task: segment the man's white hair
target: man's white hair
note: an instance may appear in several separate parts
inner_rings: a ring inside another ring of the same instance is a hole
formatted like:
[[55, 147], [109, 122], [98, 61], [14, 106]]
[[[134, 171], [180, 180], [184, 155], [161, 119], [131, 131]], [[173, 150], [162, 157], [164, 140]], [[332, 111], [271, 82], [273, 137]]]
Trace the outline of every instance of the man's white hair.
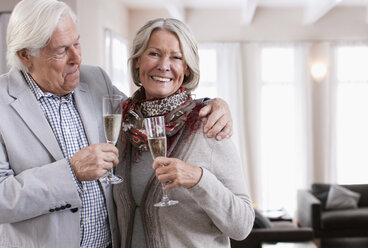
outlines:
[[16, 52], [26, 49], [29, 54], [34, 56], [38, 56], [39, 50], [47, 45], [62, 15], [69, 15], [76, 23], [76, 17], [70, 7], [63, 2], [55, 0], [21, 0], [15, 7], [10, 17], [7, 32], [7, 61], [10, 68], [15, 68], [28, 73], [28, 68], [22, 63]]

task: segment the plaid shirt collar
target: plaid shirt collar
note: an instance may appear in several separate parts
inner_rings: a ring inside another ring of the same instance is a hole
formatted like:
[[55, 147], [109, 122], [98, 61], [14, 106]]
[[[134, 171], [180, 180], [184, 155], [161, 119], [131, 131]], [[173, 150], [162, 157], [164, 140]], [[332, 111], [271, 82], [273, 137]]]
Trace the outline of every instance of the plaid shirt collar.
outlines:
[[[22, 71], [22, 73], [27, 83], [36, 97], [37, 100], [39, 100], [44, 97], [47, 98], [58, 98], [59, 100], [59, 97], [52, 93], [48, 92], [44, 92], [37, 84], [31, 76], [27, 73]], [[60, 98], [60, 100], [69, 101], [71, 101], [74, 93], [74, 91], [72, 91], [72, 92], [65, 95]]]

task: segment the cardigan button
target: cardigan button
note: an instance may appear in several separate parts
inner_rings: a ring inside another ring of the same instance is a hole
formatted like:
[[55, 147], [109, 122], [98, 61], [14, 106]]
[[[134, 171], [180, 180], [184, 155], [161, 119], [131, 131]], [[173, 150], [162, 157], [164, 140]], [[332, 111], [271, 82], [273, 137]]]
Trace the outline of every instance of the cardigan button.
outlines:
[[70, 208], [72, 206], [70, 204], [66, 204], [65, 206], [66, 208]]
[[56, 210], [54, 209], [50, 209], [49, 212], [54, 212]]

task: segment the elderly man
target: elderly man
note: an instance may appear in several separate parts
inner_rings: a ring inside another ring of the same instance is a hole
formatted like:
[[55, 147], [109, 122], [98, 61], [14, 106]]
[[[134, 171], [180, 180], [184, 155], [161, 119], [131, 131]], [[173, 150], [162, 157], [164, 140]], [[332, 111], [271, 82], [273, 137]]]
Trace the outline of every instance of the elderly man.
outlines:
[[[8, 63], [12, 68], [10, 72], [0, 77], [0, 247], [116, 247], [120, 244], [116, 226], [116, 219], [110, 185], [102, 184], [97, 180], [118, 163], [118, 150], [113, 145], [105, 143], [102, 121], [101, 103], [103, 95], [122, 94], [115, 89], [104, 71], [96, 67], [81, 66], [81, 49], [74, 15], [68, 6], [56, 0], [23, 0], [15, 7], [9, 22], [7, 39], [8, 47]], [[217, 133], [224, 127], [217, 137], [224, 137], [231, 133], [231, 118], [225, 104], [214, 101], [202, 111], [206, 114], [213, 109], [208, 122], [209, 132]]]

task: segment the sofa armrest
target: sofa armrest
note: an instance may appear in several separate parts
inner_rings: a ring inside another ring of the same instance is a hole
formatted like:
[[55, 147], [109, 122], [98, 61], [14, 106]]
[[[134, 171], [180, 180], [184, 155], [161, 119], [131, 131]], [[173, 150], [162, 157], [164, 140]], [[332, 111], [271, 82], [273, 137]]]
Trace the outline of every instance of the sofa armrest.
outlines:
[[317, 198], [308, 190], [302, 189], [304, 190], [298, 190], [297, 195], [297, 216], [298, 224], [301, 226], [308, 227], [312, 227], [316, 235], [321, 229], [321, 219], [322, 205], [319, 199]]
[[266, 229], [260, 229], [253, 232], [249, 235], [249, 239], [250, 238], [264, 242], [300, 242], [313, 240], [313, 230], [310, 228], [306, 227], [302, 227], [300, 228], [280, 230]]
[[261, 248], [263, 242], [275, 243], [278, 242], [301, 242], [313, 240], [314, 237], [312, 228], [306, 227], [298, 227], [290, 221], [278, 221], [272, 222], [271, 228], [253, 228], [251, 232], [247, 238], [241, 241], [231, 240], [231, 248]]

